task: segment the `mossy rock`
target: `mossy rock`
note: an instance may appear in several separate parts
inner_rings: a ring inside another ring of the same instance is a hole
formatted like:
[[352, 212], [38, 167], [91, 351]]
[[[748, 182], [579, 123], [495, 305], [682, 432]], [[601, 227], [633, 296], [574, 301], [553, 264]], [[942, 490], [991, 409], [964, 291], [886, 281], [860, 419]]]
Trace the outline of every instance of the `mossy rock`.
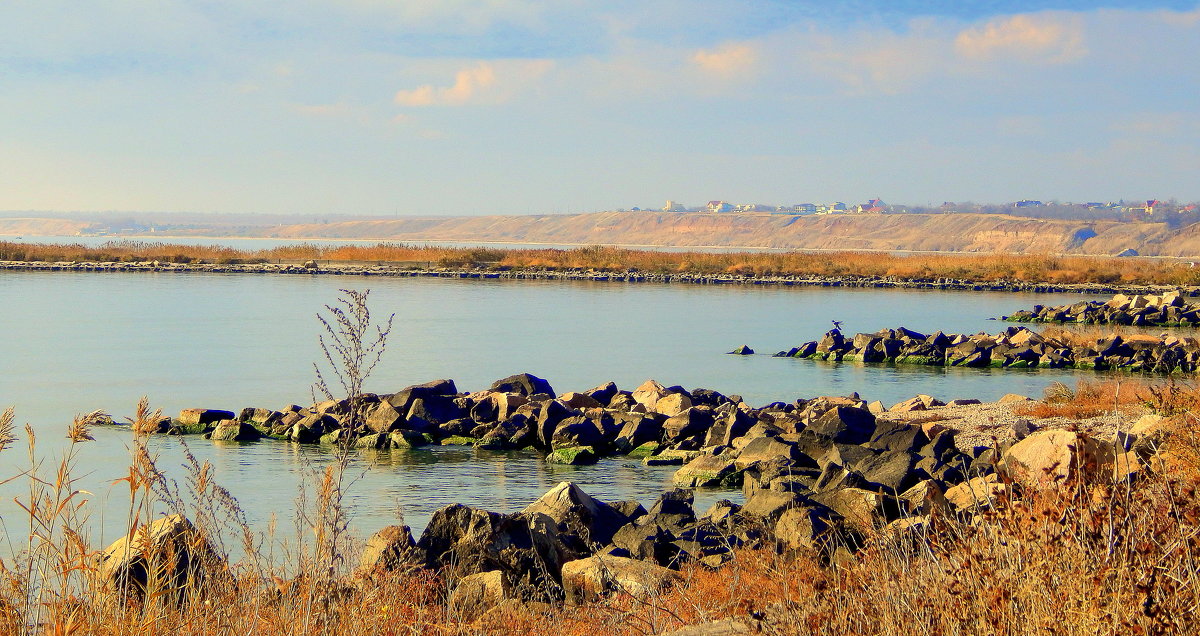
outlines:
[[465, 436], [454, 435], [443, 439], [440, 443], [440, 445], [468, 445], [472, 446], [476, 444], [477, 438]]
[[394, 431], [388, 435], [391, 448], [415, 448], [430, 443], [425, 434], [401, 430], [403, 431]]
[[182, 423], [178, 420], [173, 420], [172, 424], [168, 430], [168, 434], [175, 435], [201, 435], [212, 431], [214, 428], [207, 424], [195, 423]]
[[896, 357], [896, 364], [924, 365], [929, 366], [941, 366], [944, 359], [931, 356], [909, 355]]
[[588, 446], [577, 446], [554, 449], [545, 459], [549, 463], [569, 465], [579, 465], [594, 464], [599, 460], [598, 456], [592, 447]]
[[342, 429], [338, 429], [324, 434], [319, 437], [319, 443], [323, 445], [336, 445], [340, 443], [341, 439], [345, 434]]
[[1018, 359], [1013, 361], [1007, 365], [1006, 364], [1007, 368], [1018, 369], [1025, 369], [1030, 367], [1030, 364], [1028, 360]]
[[354, 447], [360, 449], [384, 449], [390, 447], [391, 443], [389, 434], [385, 433], [375, 433], [362, 436], [355, 440]]
[[987, 366], [991, 368], [1003, 368], [1009, 366], [1004, 359], [993, 359], [989, 361]]
[[477, 440], [474, 444], [475, 448], [483, 450], [507, 450], [513, 446], [508, 439], [501, 435], [488, 435]]
[[862, 362], [862, 355], [855, 353], [848, 353], [841, 356], [841, 362]]
[[635, 458], [644, 458], [656, 455], [661, 450], [662, 445], [656, 442], [646, 442], [631, 450], [627, 455], [627, 456]]

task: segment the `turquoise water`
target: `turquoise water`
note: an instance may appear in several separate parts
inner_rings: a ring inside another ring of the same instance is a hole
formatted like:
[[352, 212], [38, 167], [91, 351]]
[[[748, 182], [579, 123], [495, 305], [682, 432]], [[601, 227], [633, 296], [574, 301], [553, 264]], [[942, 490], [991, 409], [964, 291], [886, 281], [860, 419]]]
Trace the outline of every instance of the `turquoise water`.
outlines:
[[[73, 414], [99, 409], [127, 417], [142, 394], [169, 415], [187, 407], [238, 408], [311, 403], [312, 364], [318, 357], [316, 312], [337, 298], [339, 287], [368, 288], [375, 316], [396, 315], [386, 356], [365, 388], [379, 394], [436, 378], [453, 378], [461, 391], [483, 390], [495, 379], [523, 371], [546, 378], [558, 392], [585, 390], [610, 380], [629, 390], [647, 379], [741, 395], [752, 405], [853, 392], [891, 404], [923, 392], [945, 399], [964, 397], [993, 399], [1010, 392], [1038, 395], [1051, 380], [1073, 381], [1074, 372], [882, 367], [770, 358], [770, 354], [819, 337], [838, 319], [850, 333], [903, 325], [918, 331], [997, 332], [1007, 325], [989, 319], [1035, 303], [1060, 304], [1079, 299], [1080, 295], [637, 284], [622, 283], [386, 278], [378, 277], [1, 272], [0, 277], [0, 407], [15, 406], [18, 424], [29, 423], [37, 433], [39, 454], [51, 459], [65, 446], [64, 431]], [[557, 482], [569, 478], [602, 500], [638, 499], [648, 504], [668, 483], [673, 470], [614, 459], [584, 468], [546, 466], [533, 452], [497, 453], [460, 448], [437, 448], [361, 458], [349, 496], [355, 528], [365, 534], [394, 521], [398, 512], [419, 529], [440, 506], [456, 501], [500, 511], [517, 511]], [[286, 528], [305, 472], [320, 468], [328, 457], [322, 450], [274, 442], [217, 445], [194, 437], [186, 443], [197, 458], [213, 462], [217, 479], [239, 498], [252, 524], [261, 529], [274, 514]], [[126, 470], [129, 438], [123, 431], [103, 430], [83, 448], [77, 472], [92, 495], [97, 530], [107, 541], [120, 528], [125, 501], [111, 484]], [[179, 439], [156, 439], [161, 465], [178, 478], [183, 455]], [[0, 453], [0, 480], [29, 466], [20, 447]], [[0, 487], [0, 517], [17, 519], [13, 484]], [[747, 343], [761, 354], [741, 357], [721, 353]], [[737, 493], [701, 493], [699, 506]]]

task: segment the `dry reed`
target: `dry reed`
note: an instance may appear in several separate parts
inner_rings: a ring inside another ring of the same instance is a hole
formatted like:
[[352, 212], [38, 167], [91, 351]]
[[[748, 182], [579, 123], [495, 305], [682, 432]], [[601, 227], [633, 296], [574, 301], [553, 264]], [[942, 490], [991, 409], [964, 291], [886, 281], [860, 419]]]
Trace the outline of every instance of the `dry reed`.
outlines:
[[911, 281], [954, 279], [994, 283], [999, 282], [1200, 285], [1200, 270], [1175, 261], [1082, 256], [983, 254], [895, 254], [872, 252], [719, 252], [638, 250], [603, 246], [586, 246], [574, 249], [500, 249], [494, 248], [417, 246], [400, 243], [329, 245], [303, 243], [261, 250], [241, 250], [219, 245], [180, 245], [135, 241], [113, 241], [93, 248], [82, 245], [31, 244], [0, 241], [0, 260], [43, 262], [92, 262], [247, 263], [314, 260], [332, 262], [403, 263], [412, 266], [578, 269], [606, 272], [639, 271], [657, 273], [730, 274], [761, 276], [869, 277]]

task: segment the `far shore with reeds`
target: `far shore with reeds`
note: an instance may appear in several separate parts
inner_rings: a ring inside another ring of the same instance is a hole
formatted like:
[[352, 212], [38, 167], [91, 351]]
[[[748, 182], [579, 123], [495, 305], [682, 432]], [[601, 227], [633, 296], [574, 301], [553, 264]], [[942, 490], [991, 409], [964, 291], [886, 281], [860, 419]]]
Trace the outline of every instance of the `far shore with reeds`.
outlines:
[[1200, 270], [1185, 262], [1158, 259], [1024, 254], [959, 254], [925, 253], [893, 254], [874, 252], [752, 252], [658, 251], [587, 245], [576, 249], [419, 246], [399, 243], [321, 245], [305, 243], [258, 250], [243, 250], [221, 245], [192, 245], [120, 240], [93, 247], [76, 244], [53, 244], [0, 241], [0, 261], [27, 263], [150, 263], [194, 265], [241, 265], [312, 262], [324, 266], [347, 264], [395, 265], [413, 269], [451, 268], [463, 270], [553, 272], [575, 271], [622, 275], [632, 273], [656, 276], [729, 276], [764, 279], [774, 277], [890, 281], [901, 284], [946, 281], [984, 285], [1061, 287], [1076, 285], [1099, 285], [1108, 290], [1149, 286], [1184, 288], [1200, 285]]

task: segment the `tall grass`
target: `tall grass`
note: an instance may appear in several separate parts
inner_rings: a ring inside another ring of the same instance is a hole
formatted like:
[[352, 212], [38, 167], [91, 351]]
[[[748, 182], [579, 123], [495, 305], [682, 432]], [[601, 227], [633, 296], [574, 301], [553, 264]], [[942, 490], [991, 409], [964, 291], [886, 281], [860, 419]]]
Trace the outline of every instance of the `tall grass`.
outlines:
[[261, 250], [240, 250], [218, 245], [199, 246], [133, 241], [113, 241], [100, 246], [33, 244], [0, 241], [0, 260], [40, 262], [96, 262], [251, 263], [281, 261], [304, 261], [401, 263], [421, 266], [580, 269], [608, 272], [638, 271], [660, 273], [729, 274], [761, 276], [845, 276], [917, 280], [954, 279], [984, 282], [1018, 282], [1060, 284], [1087, 283], [1187, 285], [1200, 284], [1200, 270], [1175, 261], [1077, 256], [1019, 255], [913, 254], [902, 255], [872, 252], [673, 252], [589, 246], [572, 249], [511, 249], [417, 246], [387, 242], [370, 245], [335, 245], [297, 244]]

